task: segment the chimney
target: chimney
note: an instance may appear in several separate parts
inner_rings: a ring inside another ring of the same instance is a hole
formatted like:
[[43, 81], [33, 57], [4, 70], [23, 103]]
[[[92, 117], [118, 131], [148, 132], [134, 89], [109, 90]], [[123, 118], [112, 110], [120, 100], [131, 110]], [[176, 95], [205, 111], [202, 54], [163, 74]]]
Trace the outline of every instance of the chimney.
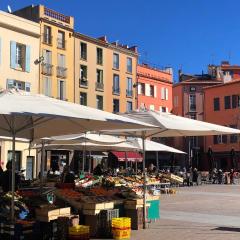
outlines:
[[107, 43], [107, 36], [102, 36], [98, 38], [98, 39]]
[[181, 82], [182, 70], [180, 69], [179, 68], [178, 73], [179, 82]]

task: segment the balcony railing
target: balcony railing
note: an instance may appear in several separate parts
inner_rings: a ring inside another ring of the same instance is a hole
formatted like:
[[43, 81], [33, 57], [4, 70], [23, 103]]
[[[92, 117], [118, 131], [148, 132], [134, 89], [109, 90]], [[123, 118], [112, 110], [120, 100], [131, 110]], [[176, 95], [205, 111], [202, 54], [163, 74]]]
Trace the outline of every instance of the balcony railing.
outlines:
[[112, 91], [113, 89], [113, 94], [116, 95], [120, 95], [120, 88], [117, 88], [113, 87]]
[[133, 91], [131, 90], [126, 90], [126, 96], [129, 97], [133, 97]]
[[44, 13], [45, 15], [55, 19], [69, 24], [70, 22], [70, 17], [68, 16], [66, 16], [62, 14], [52, 10], [45, 7], [44, 8]]
[[88, 88], [88, 80], [84, 78], [80, 78], [79, 86], [84, 88]]
[[57, 48], [62, 49], [66, 49], [66, 40], [60, 39], [62, 38], [57, 38]]
[[62, 78], [66, 78], [67, 76], [67, 68], [58, 66], [56, 67], [57, 73], [57, 77]]
[[96, 82], [95, 85], [95, 89], [101, 91], [105, 90], [104, 89], [104, 84], [101, 82]]
[[196, 112], [196, 105], [194, 104], [190, 104], [189, 111], [192, 112]]
[[43, 43], [50, 45], [52, 45], [52, 36], [48, 34], [45, 34], [44, 32], [43, 37]]
[[43, 63], [42, 66], [42, 74], [50, 76], [53, 74], [53, 65], [45, 63]]

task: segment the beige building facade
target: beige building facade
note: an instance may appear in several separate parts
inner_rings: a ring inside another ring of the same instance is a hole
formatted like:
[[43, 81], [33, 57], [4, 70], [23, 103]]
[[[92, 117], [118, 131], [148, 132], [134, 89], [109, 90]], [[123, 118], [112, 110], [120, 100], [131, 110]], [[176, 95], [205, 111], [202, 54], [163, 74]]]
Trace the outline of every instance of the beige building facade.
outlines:
[[[0, 11], [0, 88], [5, 89], [15, 88], [29, 92], [36, 93], [38, 92], [39, 85], [39, 68], [36, 62], [39, 58], [40, 24], [27, 20], [11, 14]], [[26, 175], [29, 179], [35, 177], [36, 153], [35, 149], [29, 152], [25, 150], [28, 149], [28, 143], [23, 141], [17, 141], [16, 145], [17, 159], [17, 168], [18, 170], [22, 168], [26, 169]], [[4, 170], [8, 160], [11, 160], [12, 143], [7, 139], [0, 138], [0, 158], [1, 166]]]
[[17, 15], [35, 22], [39, 23], [41, 32], [39, 56], [39, 70], [40, 74], [39, 83], [39, 93], [62, 100], [74, 102], [74, 39], [73, 34], [74, 22], [74, 18], [70, 16], [66, 16], [53, 10], [49, 9], [42, 5], [38, 5], [36, 6], [32, 5], [14, 12]]
[[136, 71], [138, 56], [136, 47], [130, 47], [121, 45], [117, 43], [109, 43], [105, 37], [97, 38], [93, 38], [79, 33], [75, 33], [75, 102], [80, 104], [110, 112], [124, 112], [129, 111], [135, 108], [136, 100]]

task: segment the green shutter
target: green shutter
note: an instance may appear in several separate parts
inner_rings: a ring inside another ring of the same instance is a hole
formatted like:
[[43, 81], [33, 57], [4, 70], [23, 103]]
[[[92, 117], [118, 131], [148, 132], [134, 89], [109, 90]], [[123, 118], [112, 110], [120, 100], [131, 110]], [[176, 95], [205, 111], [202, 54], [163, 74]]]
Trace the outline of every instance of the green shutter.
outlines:
[[10, 44], [10, 52], [11, 56], [10, 61], [10, 67], [14, 69], [16, 68], [16, 43], [15, 41], [11, 41]]
[[26, 57], [25, 62], [25, 70], [26, 72], [30, 72], [30, 46], [27, 45], [26, 48], [26, 52], [25, 59]]

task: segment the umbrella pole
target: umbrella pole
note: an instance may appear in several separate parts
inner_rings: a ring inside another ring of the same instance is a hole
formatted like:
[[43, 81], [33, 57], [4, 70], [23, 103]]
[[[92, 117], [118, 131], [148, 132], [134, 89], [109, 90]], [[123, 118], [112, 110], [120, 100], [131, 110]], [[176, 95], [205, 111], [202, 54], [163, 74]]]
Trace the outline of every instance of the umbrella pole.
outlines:
[[[11, 222], [14, 223], [15, 216], [14, 203], [15, 186], [15, 145], [16, 139], [15, 132], [13, 132], [12, 135], [12, 174], [11, 179], [12, 183], [11, 184], [11, 195], [12, 193], [11, 200]], [[14, 126], [14, 123], [13, 124]]]
[[159, 162], [158, 155], [158, 151], [156, 151], [156, 165], [157, 173], [159, 170]]
[[40, 190], [42, 194], [43, 190], [44, 176], [44, 171], [45, 165], [44, 167], [45, 163], [45, 143], [46, 142], [42, 141], [41, 157], [41, 165], [40, 180]]
[[143, 187], [143, 229], [146, 229], [147, 227], [147, 219], [146, 202], [146, 177], [145, 160], [145, 133], [143, 130], [142, 134], [142, 138], [143, 154], [143, 174], [144, 178]]
[[89, 151], [89, 175], [91, 172], [91, 151]]
[[127, 160], [128, 162], [127, 157], [127, 152], [125, 150], [125, 169], [127, 169], [128, 165], [128, 163]]

